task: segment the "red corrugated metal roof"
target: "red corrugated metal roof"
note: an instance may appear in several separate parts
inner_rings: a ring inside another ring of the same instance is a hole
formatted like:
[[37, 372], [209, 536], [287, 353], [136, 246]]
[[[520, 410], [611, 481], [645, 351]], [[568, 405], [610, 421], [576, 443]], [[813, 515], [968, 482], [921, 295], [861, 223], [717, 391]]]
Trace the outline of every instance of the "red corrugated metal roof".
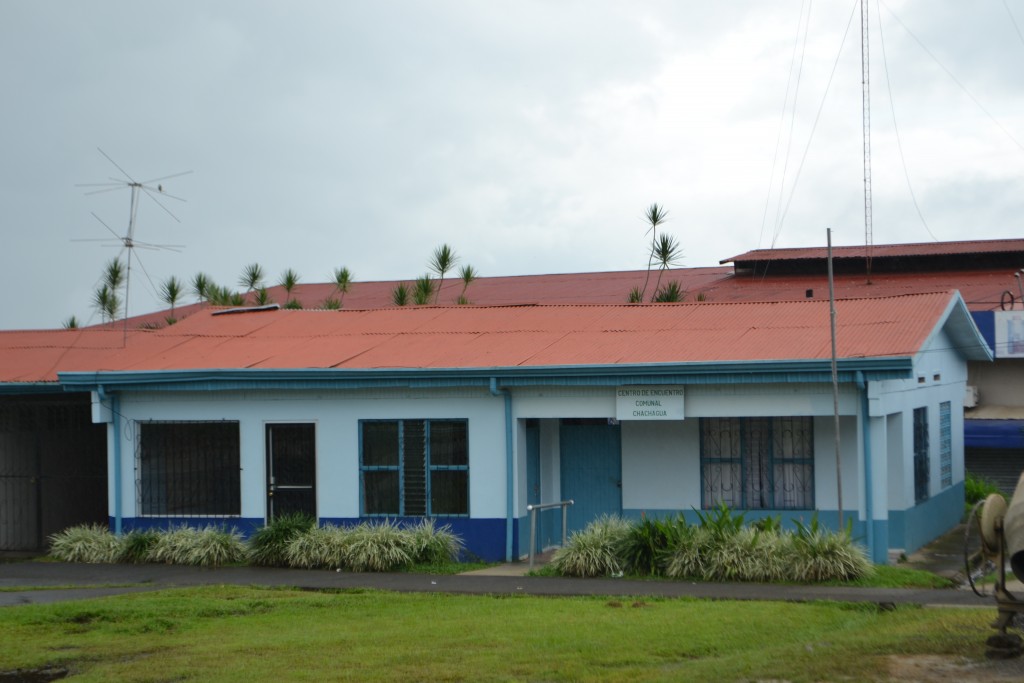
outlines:
[[[1024, 252], [1024, 239], [989, 240], [872, 245], [872, 258], [981, 254], [1002, 254], [1008, 252]], [[720, 264], [756, 261], [776, 261], [802, 259], [827, 259], [827, 247], [810, 247], [808, 248], [786, 248], [753, 250], [721, 261]], [[833, 258], [866, 258], [867, 249], [866, 245], [833, 247]]]
[[[481, 307], [529, 304], [624, 304], [632, 287], [642, 287], [647, 275], [645, 270], [632, 271], [577, 273], [478, 278], [465, 292], [470, 302]], [[1002, 293], [1009, 291], [1017, 298], [1020, 294], [1012, 268], [978, 266], [975, 270], [929, 270], [910, 272], [874, 272], [869, 286], [863, 274], [836, 274], [837, 298], [888, 296], [959, 289], [971, 310], [998, 310]], [[662, 275], [662, 283], [677, 281], [691, 300], [702, 294], [712, 301], [778, 301], [802, 298], [806, 289], [814, 289], [816, 299], [828, 295], [825, 274], [736, 274], [730, 266], [670, 269]], [[1021, 253], [1024, 267], [1024, 239], [996, 240], [873, 246], [874, 258]], [[344, 298], [345, 309], [394, 308], [391, 294], [398, 281], [355, 282]], [[823, 247], [792, 249], [755, 250], [722, 262], [822, 260], [827, 256]], [[327, 298], [338, 294], [332, 284], [298, 284], [292, 295], [307, 308], [319, 308]], [[438, 301], [443, 305], [455, 303], [462, 291], [462, 282], [456, 278], [447, 278]], [[132, 325], [164, 325], [165, 311], [132, 318]], [[834, 248], [838, 258], [864, 258], [864, 246]], [[180, 320], [209, 307], [203, 304], [180, 305], [175, 312]], [[272, 287], [268, 290], [272, 299], [282, 303], [285, 298], [282, 287]], [[648, 287], [648, 294], [652, 293], [657, 275], [655, 271]]]
[[[196, 314], [166, 329], [132, 335], [126, 348], [120, 348], [120, 333], [88, 330], [10, 333], [0, 334], [0, 382], [53, 381], [56, 371], [140, 371], [261, 368], [342, 368], [351, 369], [587, 366], [651, 363], [826, 359], [830, 356], [828, 301], [811, 300], [764, 303], [699, 303], [648, 305], [582, 305], [495, 307], [437, 307], [328, 311], [272, 310], [230, 315]], [[838, 351], [841, 358], [914, 355], [940, 320], [954, 294], [947, 292], [885, 298], [838, 301]]]

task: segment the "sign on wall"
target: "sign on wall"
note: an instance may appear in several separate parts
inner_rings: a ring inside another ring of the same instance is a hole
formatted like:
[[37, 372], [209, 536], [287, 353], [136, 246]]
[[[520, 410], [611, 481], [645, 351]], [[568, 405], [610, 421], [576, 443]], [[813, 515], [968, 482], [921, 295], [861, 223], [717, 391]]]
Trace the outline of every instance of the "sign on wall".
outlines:
[[648, 386], [628, 386], [616, 388], [616, 416], [618, 420], [684, 420], [684, 387]]
[[995, 356], [1001, 358], [1024, 358], [1024, 311], [994, 311], [995, 341]]

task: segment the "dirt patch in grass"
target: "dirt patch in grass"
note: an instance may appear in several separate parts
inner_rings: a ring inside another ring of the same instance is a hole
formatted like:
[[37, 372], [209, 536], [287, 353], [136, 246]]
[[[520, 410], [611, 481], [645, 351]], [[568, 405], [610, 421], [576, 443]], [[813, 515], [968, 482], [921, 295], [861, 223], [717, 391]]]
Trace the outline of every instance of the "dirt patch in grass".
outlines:
[[892, 655], [888, 658], [888, 671], [891, 681], [909, 682], [913, 681], [941, 683], [1018, 683], [1024, 679], [1024, 659], [976, 662], [957, 656], [925, 655]]
[[66, 678], [69, 674], [69, 669], [62, 667], [44, 667], [36, 669], [20, 669], [8, 671], [0, 671], [0, 682], [39, 683], [45, 683]]

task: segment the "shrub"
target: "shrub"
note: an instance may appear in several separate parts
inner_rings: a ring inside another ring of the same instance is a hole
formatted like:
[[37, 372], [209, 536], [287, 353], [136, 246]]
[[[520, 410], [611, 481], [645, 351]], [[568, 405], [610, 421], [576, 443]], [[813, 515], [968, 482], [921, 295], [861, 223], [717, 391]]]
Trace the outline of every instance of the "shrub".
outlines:
[[464, 548], [463, 540], [451, 531], [451, 527], [447, 525], [436, 528], [434, 519], [424, 519], [419, 524], [406, 528], [405, 532], [408, 536], [410, 554], [414, 563], [427, 564], [440, 564], [457, 561]]
[[801, 582], [813, 582], [833, 580], [847, 581], [870, 575], [874, 569], [863, 548], [853, 542], [850, 526], [839, 532], [822, 529], [815, 514], [808, 525], [796, 520], [796, 530], [788, 536], [788, 543], [786, 577]]
[[309, 516], [301, 513], [294, 513], [274, 518], [271, 523], [259, 529], [249, 540], [247, 546], [247, 554], [249, 563], [260, 566], [288, 566], [288, 561], [285, 552], [289, 542], [296, 536], [311, 529], [316, 522]]
[[970, 507], [985, 499], [992, 493], [998, 493], [1002, 494], [1002, 490], [997, 484], [990, 480], [980, 476], [967, 472], [965, 478], [965, 501]]
[[1001, 488], [992, 481], [983, 477], [972, 474], [968, 472], [965, 477], [965, 510], [964, 515], [965, 519], [969, 516], [972, 510], [979, 502], [983, 501], [990, 495], [994, 493], [1004, 495]]
[[630, 523], [617, 516], [604, 515], [593, 521], [582, 531], [573, 532], [565, 547], [556, 552], [551, 563], [560, 574], [573, 576], [588, 577], [621, 574], [623, 567], [616, 551], [621, 547], [631, 529]]
[[345, 566], [354, 571], [366, 571], [385, 572], [409, 565], [413, 560], [410, 550], [409, 534], [405, 532], [395, 523], [389, 520], [381, 522], [360, 524], [348, 530], [342, 559]]
[[344, 563], [345, 548], [348, 541], [348, 530], [331, 525], [321, 527], [312, 527], [293, 536], [287, 543], [284, 550], [284, 559], [287, 565], [294, 568], [317, 569], [340, 568]]
[[631, 527], [616, 551], [625, 566], [626, 571], [631, 573], [656, 575], [661, 573], [669, 556], [681, 537], [685, 534], [688, 524], [680, 513], [676, 517], [663, 520], [645, 517]]
[[763, 531], [747, 526], [733, 534], [717, 539], [715, 543], [710, 543], [706, 553], [707, 560], [701, 578], [706, 580], [770, 582], [779, 580], [785, 575], [784, 544], [778, 534], [770, 531]]
[[666, 558], [665, 575], [671, 578], [694, 578], [703, 577], [708, 570], [710, 548], [713, 542], [712, 533], [705, 527], [690, 527], [682, 533]]
[[183, 526], [160, 533], [149, 554], [149, 559], [155, 562], [199, 566], [218, 566], [226, 563], [239, 562], [245, 559], [245, 547], [240, 534], [235, 528], [227, 529], [210, 525], [201, 529]]
[[150, 561], [150, 554], [160, 535], [156, 530], [134, 530], [121, 538], [119, 554], [117, 560], [118, 562], [143, 563]]
[[745, 517], [744, 513], [735, 514], [724, 502], [720, 502], [717, 506], [705, 512], [694, 510], [699, 520], [700, 527], [706, 529], [714, 539], [722, 539], [740, 531], [743, 527]]
[[70, 527], [54, 534], [49, 537], [51, 555], [59, 560], [67, 562], [102, 563], [116, 562], [119, 554], [119, 540], [105, 526], [97, 524]]

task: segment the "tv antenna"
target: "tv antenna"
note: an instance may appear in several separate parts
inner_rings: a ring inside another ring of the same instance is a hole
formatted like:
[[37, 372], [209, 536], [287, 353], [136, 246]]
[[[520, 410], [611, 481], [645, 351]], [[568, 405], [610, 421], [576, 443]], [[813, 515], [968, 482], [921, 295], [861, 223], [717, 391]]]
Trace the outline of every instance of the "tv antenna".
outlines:
[[[135, 236], [140, 195], [145, 194], [177, 223], [181, 222], [175, 214], [161, 202], [158, 196], [185, 202], [185, 199], [165, 192], [162, 181], [190, 174], [191, 170], [159, 177], [144, 181], [137, 181], [99, 147], [96, 147], [100, 154], [104, 157], [122, 174], [123, 178], [109, 177], [107, 182], [97, 183], [77, 184], [76, 187], [92, 187], [97, 189], [86, 192], [86, 196], [122, 190], [126, 188], [130, 189], [130, 206], [129, 219], [126, 233], [122, 236], [115, 231], [94, 212], [92, 214], [111, 234], [116, 242], [102, 246], [121, 246], [122, 252], [127, 251], [127, 263], [125, 274], [124, 343], [127, 339], [127, 323], [129, 315], [129, 302], [130, 280], [133, 255], [135, 249], [165, 250], [177, 252], [184, 248], [184, 245], [158, 244], [138, 241]], [[105, 241], [110, 242], [110, 238], [76, 240], [72, 241]], [[137, 259], [145, 275], [149, 278], [141, 259]]]

